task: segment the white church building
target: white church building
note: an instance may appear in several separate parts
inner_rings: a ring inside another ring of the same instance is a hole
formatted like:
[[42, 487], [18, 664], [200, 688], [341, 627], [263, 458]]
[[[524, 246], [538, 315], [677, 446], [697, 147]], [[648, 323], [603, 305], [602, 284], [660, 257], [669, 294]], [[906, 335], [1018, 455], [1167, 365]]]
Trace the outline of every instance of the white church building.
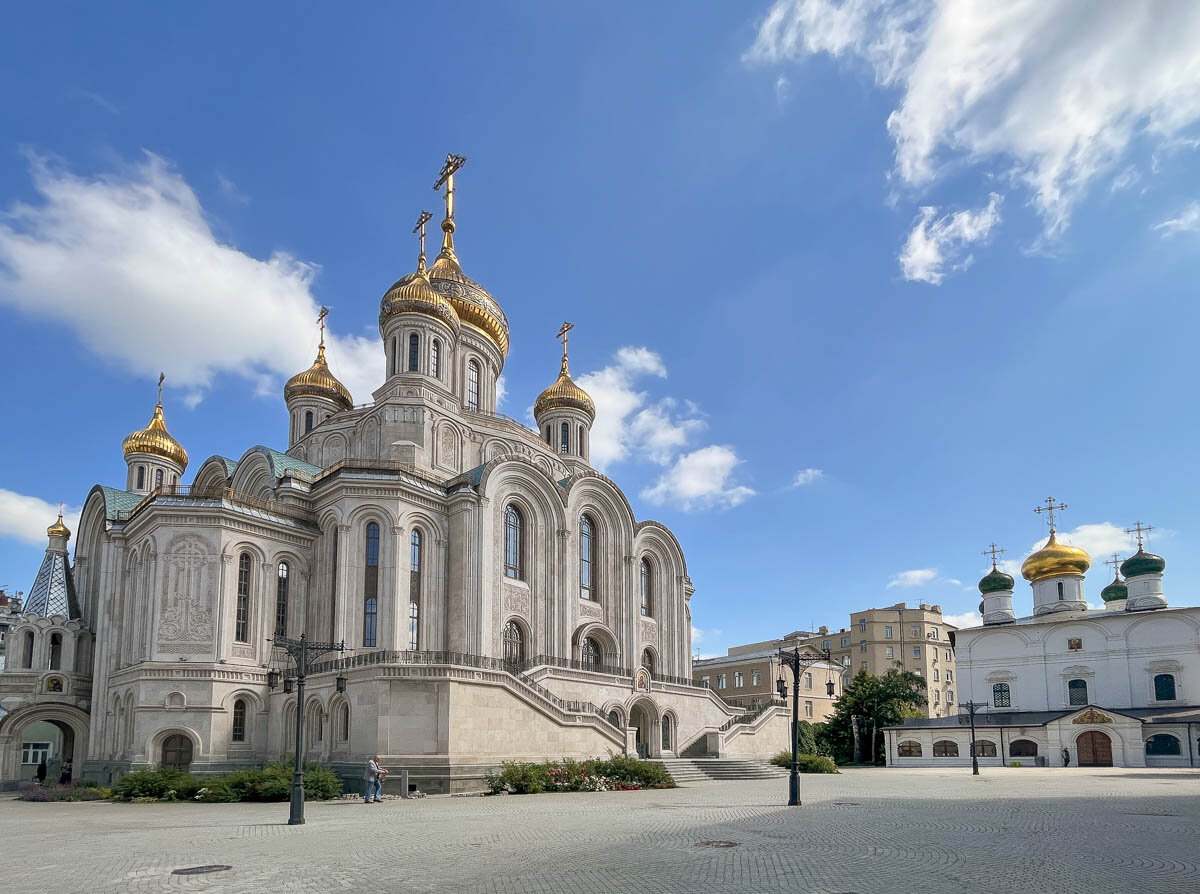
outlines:
[[239, 455], [208, 457], [185, 485], [189, 454], [167, 431], [161, 396], [149, 424], [124, 439], [125, 481], [121, 487], [95, 486], [85, 501], [71, 563], [62, 519], [50, 528], [46, 564], [10, 633], [7, 667], [0, 675], [0, 786], [29, 776], [32, 753], [73, 763], [74, 775], [106, 782], [133, 768], [168, 765], [214, 773], [291, 754], [295, 745], [297, 704], [292, 667], [272, 641], [276, 634], [345, 643], [309, 676], [302, 722], [306, 755], [356, 778], [367, 755], [380, 754], [426, 792], [472, 791], [501, 760], [602, 756], [607, 754], [767, 756], [787, 745], [788, 713], [775, 705], [748, 713], [691, 681], [691, 583], [682, 547], [664, 524], [637, 518], [621, 487], [588, 465], [594, 402], [571, 378], [565, 325], [558, 378], [535, 400], [536, 432], [496, 411], [497, 381], [509, 356], [509, 323], [496, 298], [464, 273], [455, 248], [454, 173], [464, 160], [452, 156], [438, 181], [446, 187], [442, 249], [426, 269], [423, 225], [417, 269], [387, 289], [378, 308], [383, 384], [359, 405], [328, 367], [323, 337], [311, 367], [292, 377], [285, 386], [287, 452], [254, 445]]
[[953, 635], [958, 663], [960, 717], [910, 720], [885, 732], [888, 766], [931, 767], [971, 764], [971, 735], [963, 705], [976, 703], [975, 736], [980, 765], [1164, 767], [1200, 767], [1200, 607], [1169, 607], [1163, 589], [1164, 558], [1144, 550], [1141, 525], [1137, 525], [1138, 548], [1101, 593], [1103, 609], [1088, 609], [1083, 580], [1091, 559], [1084, 550], [1059, 542], [1052, 526], [1048, 542], [1024, 561], [1021, 572], [1032, 588], [1033, 614], [1019, 618], [1014, 608], [1014, 579], [996, 566], [980, 581], [982, 626], [957, 630]]

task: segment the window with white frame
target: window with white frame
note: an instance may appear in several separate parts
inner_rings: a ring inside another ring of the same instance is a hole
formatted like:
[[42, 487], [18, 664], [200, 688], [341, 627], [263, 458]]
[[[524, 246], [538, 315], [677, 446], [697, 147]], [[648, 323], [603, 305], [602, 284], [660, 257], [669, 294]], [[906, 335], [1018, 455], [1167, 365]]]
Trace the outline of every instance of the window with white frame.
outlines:
[[851, 664], [851, 659], [847, 654], [842, 657], [842, 665], [845, 667], [849, 667]]
[[920, 638], [921, 634], [921, 628], [915, 625], [911, 627], [910, 631], [912, 638]]
[[944, 651], [944, 658], [947, 662], [952, 660], [952, 653], [951, 649], [947, 648]]
[[885, 639], [893, 639], [893, 627], [890, 625], [885, 625], [884, 630], [884, 635]]
[[845, 648], [850, 645], [850, 637], [845, 636], [841, 638], [841, 647]]
[[814, 709], [812, 701], [806, 700], [804, 704], [805, 712], [805, 716], [810, 719], [814, 717]]
[[937, 668], [933, 668], [933, 681], [940, 681], [940, 670]]
[[734, 673], [734, 688], [743, 688], [744, 684], [744, 677], [743, 672], [739, 671]]
[[860, 652], [867, 653], [867, 640], [860, 640]]
[[859, 632], [867, 632], [867, 621], [864, 619], [859, 621]]
[[918, 646], [913, 646], [912, 651], [913, 657], [919, 659], [921, 656], [921, 648]]
[[22, 764], [30, 764], [35, 765], [39, 764], [44, 760], [49, 760], [51, 743], [37, 742], [26, 742], [22, 744]]
[[758, 670], [753, 670], [751, 673], [751, 680], [752, 686], [758, 687], [757, 686], [761, 685], [761, 672]]
[[710, 678], [707, 674], [701, 677], [701, 684], [702, 688], [710, 688]]
[[724, 690], [726, 687], [726, 674], [722, 673], [717, 675], [717, 690]]
[[885, 654], [887, 659], [894, 659], [894, 648], [891, 646], [887, 646], [885, 649]]
[[804, 678], [804, 688], [807, 690], [812, 690], [813, 686], [813, 677], [812, 673], [805, 673]]

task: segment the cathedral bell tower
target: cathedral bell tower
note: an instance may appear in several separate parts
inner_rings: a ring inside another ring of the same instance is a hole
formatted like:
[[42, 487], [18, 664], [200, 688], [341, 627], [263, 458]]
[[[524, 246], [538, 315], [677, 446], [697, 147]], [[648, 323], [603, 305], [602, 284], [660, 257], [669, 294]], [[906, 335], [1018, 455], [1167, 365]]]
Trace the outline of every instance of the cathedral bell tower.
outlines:
[[328, 308], [322, 307], [318, 317], [320, 336], [317, 354], [311, 367], [291, 377], [284, 386], [285, 401], [289, 412], [289, 449], [330, 416], [338, 412], [351, 409], [353, 402], [350, 392], [331, 372], [326, 360], [324, 334]]
[[557, 334], [562, 342], [562, 356], [559, 376], [556, 381], [539, 395], [534, 406], [534, 414], [540, 432], [550, 446], [565, 459], [574, 459], [587, 464], [590, 444], [590, 428], [595, 418], [595, 405], [593, 399], [573, 381], [569, 371], [567, 343], [569, 332], [574, 325], [565, 321]]
[[188, 464], [188, 452], [168, 433], [163, 412], [162, 387], [166, 375], [160, 374], [158, 386], [158, 399], [151, 420], [145, 428], [129, 434], [123, 441], [122, 448], [127, 467], [127, 477], [126, 490], [147, 495], [154, 488], [177, 486]]

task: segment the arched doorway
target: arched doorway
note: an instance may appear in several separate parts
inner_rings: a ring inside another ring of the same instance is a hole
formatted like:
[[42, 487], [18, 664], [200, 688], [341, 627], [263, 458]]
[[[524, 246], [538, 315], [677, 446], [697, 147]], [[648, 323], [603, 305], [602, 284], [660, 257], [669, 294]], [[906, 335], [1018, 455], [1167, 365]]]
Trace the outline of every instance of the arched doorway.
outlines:
[[75, 766], [75, 758], [81, 763], [87, 753], [88, 716], [78, 709], [63, 705], [40, 705], [23, 708], [7, 715], [0, 714], [0, 781], [9, 782], [27, 781], [35, 776], [39, 765], [44, 759], [47, 765], [47, 781], [58, 783], [64, 772], [70, 772], [72, 778], [80, 778], [81, 766]]
[[193, 747], [191, 739], [187, 736], [182, 734], [171, 734], [164, 739], [162, 747], [162, 758], [161, 763], [163, 767], [171, 768], [186, 772], [189, 768], [193, 758]]
[[1111, 739], [1103, 732], [1093, 730], [1081, 734], [1076, 741], [1078, 760], [1078, 765], [1082, 767], [1113, 767], [1112, 746]]
[[654, 705], [643, 698], [637, 702], [630, 708], [629, 717], [629, 726], [635, 730], [637, 756], [642, 759], [659, 755], [659, 749], [657, 740], [658, 722], [658, 713]]

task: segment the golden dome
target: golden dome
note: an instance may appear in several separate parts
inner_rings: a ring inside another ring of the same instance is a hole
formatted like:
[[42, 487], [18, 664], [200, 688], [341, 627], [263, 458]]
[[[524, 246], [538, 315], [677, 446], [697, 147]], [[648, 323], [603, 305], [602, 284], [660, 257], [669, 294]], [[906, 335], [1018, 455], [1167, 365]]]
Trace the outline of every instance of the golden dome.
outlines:
[[1047, 544], [1024, 560], [1021, 570], [1022, 575], [1027, 581], [1034, 582], [1054, 577], [1084, 574], [1090, 566], [1090, 557], [1087, 552], [1080, 548], [1058, 543], [1052, 528]]
[[330, 371], [325, 358], [325, 348], [323, 340], [319, 346], [315, 361], [310, 368], [291, 377], [285, 385], [284, 392], [285, 400], [289, 401], [298, 396], [313, 396], [326, 399], [338, 404], [343, 409], [350, 409], [354, 406], [351, 394], [346, 388]]
[[568, 408], [584, 412], [593, 422], [595, 417], [595, 403], [587, 392], [575, 384], [569, 373], [567, 356], [564, 352], [559, 376], [555, 382], [538, 396], [534, 406], [534, 416], [539, 420], [544, 412], [555, 409]]
[[126, 458], [135, 453], [143, 453], [162, 457], [185, 469], [188, 463], [188, 453], [168, 432], [165, 423], [161, 401], [156, 406], [151, 420], [146, 428], [132, 433], [125, 438], [122, 445], [123, 452]]
[[64, 523], [62, 513], [60, 512], [56, 522], [47, 528], [47, 534], [51, 537], [57, 537], [70, 538], [71, 532]]
[[381, 301], [379, 319], [381, 333], [387, 318], [402, 313], [423, 313], [437, 318], [448, 324], [451, 328], [457, 330], [460, 324], [458, 316], [450, 300], [444, 296], [433, 290], [425, 263], [425, 256], [423, 250], [418, 260], [418, 270], [402, 278], [390, 287]]
[[509, 325], [506, 317], [496, 300], [486, 289], [465, 275], [455, 253], [453, 239], [455, 225], [452, 219], [442, 221], [444, 236], [442, 248], [429, 270], [429, 277], [433, 289], [448, 298], [460, 321], [479, 330], [493, 342], [500, 351], [502, 358], [507, 356], [509, 345]]

